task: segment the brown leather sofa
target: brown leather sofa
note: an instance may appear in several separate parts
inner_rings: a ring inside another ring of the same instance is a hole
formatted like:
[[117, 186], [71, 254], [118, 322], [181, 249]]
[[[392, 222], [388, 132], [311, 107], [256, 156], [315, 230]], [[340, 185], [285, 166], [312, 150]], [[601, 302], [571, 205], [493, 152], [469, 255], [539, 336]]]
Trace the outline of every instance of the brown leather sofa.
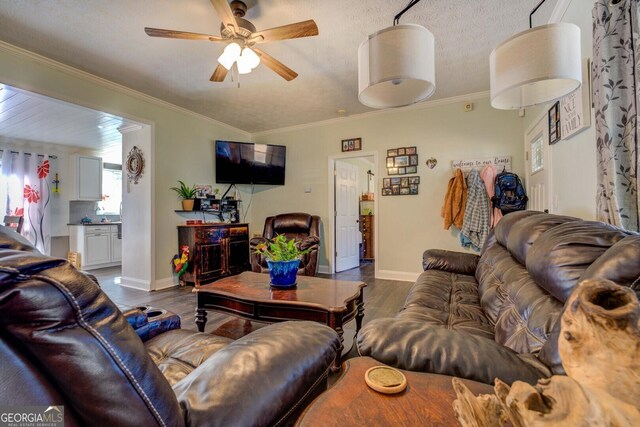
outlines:
[[259, 244], [264, 243], [275, 237], [276, 235], [283, 234], [289, 239], [296, 239], [301, 250], [311, 248], [311, 251], [302, 256], [298, 274], [308, 276], [315, 276], [317, 267], [318, 250], [320, 245], [320, 217], [303, 213], [287, 213], [266, 218], [262, 237], [252, 238], [250, 241], [252, 271], [260, 273], [268, 273], [269, 269], [265, 258], [263, 255], [255, 253], [255, 249]]
[[518, 380], [534, 383], [540, 378], [564, 373], [557, 348], [557, 342], [563, 305], [580, 280], [592, 278], [605, 278], [640, 292], [640, 235], [598, 222], [531, 211], [521, 211], [506, 215], [489, 235], [480, 255], [439, 250], [427, 250], [423, 257], [424, 270], [408, 294], [403, 309], [393, 318], [372, 319], [358, 334], [357, 345], [360, 354], [403, 369], [457, 376], [491, 384], [496, 377], [508, 383]]
[[65, 261], [42, 255], [17, 233], [0, 225], [0, 401], [4, 405], [64, 405], [65, 425], [155, 426], [278, 425], [288, 421], [316, 394], [326, 388], [326, 378], [336, 356], [339, 343], [338, 335], [328, 327], [312, 322], [285, 322], [264, 327], [235, 341], [223, 337], [179, 329], [165, 332], [143, 343], [114, 304], [93, 281]]

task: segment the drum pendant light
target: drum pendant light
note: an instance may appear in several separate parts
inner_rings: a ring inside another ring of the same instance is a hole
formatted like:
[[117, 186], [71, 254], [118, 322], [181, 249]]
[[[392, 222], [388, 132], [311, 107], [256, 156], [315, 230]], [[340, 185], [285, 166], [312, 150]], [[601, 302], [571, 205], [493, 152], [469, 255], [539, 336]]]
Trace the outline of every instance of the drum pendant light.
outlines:
[[397, 25], [400, 17], [421, 0], [412, 0], [394, 19], [394, 25], [370, 35], [360, 46], [358, 50], [358, 65], [359, 99], [362, 104], [374, 108], [389, 108], [405, 106], [425, 100], [435, 92], [434, 35], [423, 26], [412, 24]]
[[582, 81], [580, 30], [576, 25], [568, 23], [549, 24], [532, 28], [532, 14], [547, 0], [542, 0], [532, 11], [529, 17], [530, 29], [510, 37], [493, 50], [490, 55], [490, 82], [491, 104], [495, 109], [518, 109], [553, 101], [570, 93], [579, 87]]

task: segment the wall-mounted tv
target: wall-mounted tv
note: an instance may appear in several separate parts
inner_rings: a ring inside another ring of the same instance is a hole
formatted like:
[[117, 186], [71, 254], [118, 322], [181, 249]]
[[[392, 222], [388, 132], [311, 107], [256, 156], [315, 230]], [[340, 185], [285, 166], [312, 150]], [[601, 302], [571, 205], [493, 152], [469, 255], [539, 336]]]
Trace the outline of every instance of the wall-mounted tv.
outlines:
[[216, 158], [216, 183], [280, 185], [285, 185], [285, 172], [286, 150], [285, 146], [217, 140], [215, 148]]

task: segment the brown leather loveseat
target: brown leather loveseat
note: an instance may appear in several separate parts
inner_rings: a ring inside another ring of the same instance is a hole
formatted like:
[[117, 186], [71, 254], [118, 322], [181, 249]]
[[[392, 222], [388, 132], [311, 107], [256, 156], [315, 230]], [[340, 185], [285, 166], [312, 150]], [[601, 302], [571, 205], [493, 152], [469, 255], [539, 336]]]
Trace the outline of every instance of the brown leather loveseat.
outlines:
[[250, 426], [278, 425], [289, 420], [316, 394], [326, 388], [326, 378], [336, 356], [340, 340], [332, 329], [314, 322], [285, 322], [264, 327], [235, 341], [223, 337], [179, 329], [165, 332], [143, 343], [119, 310], [94, 282], [65, 261], [44, 256], [14, 231], [0, 225], [0, 403], [17, 408], [26, 405], [64, 405], [65, 426], [89, 425], [122, 426]]
[[267, 264], [266, 259], [263, 255], [255, 253], [255, 249], [259, 244], [267, 242], [278, 235], [283, 234], [289, 239], [296, 239], [301, 250], [312, 248], [309, 252], [302, 256], [298, 271], [298, 274], [308, 276], [315, 276], [317, 267], [318, 251], [320, 243], [320, 217], [304, 213], [286, 213], [266, 218], [262, 237], [252, 238], [250, 242], [252, 271], [260, 273], [268, 273], [269, 269]]
[[491, 384], [496, 377], [508, 383], [518, 380], [534, 383], [540, 378], [564, 373], [557, 349], [557, 339], [563, 305], [580, 280], [592, 278], [605, 278], [640, 292], [640, 235], [598, 222], [531, 211], [522, 211], [506, 215], [491, 233], [479, 255], [439, 250], [427, 250], [423, 257], [424, 270], [406, 297], [404, 308], [393, 318], [382, 318], [371, 321], [359, 332], [357, 343], [360, 354], [403, 369], [457, 376]]

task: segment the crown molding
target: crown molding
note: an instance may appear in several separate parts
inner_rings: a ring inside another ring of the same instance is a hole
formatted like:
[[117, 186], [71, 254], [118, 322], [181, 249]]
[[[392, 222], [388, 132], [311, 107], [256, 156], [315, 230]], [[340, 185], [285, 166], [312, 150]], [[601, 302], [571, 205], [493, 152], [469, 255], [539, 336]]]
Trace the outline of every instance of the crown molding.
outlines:
[[[19, 47], [0, 40], [0, 50], [12, 55], [24, 58], [42, 65], [65, 73], [78, 78], [88, 81], [129, 96], [172, 110], [235, 132], [239, 132], [250, 139], [251, 133], [212, 118], [143, 93], [125, 86], [95, 75], [70, 66], [41, 55]], [[4, 82], [10, 85], [11, 83]]]
[[458, 96], [422, 102], [403, 107], [369, 111], [364, 113], [356, 114], [345, 117], [341, 117], [320, 121], [280, 128], [257, 132], [251, 134], [253, 138], [274, 134], [299, 130], [358, 120], [401, 112], [424, 109], [484, 98], [491, 96], [489, 91], [473, 93]]
[[561, 23], [567, 10], [571, 4], [573, 0], [558, 0], [551, 14], [549, 19], [549, 23]]

